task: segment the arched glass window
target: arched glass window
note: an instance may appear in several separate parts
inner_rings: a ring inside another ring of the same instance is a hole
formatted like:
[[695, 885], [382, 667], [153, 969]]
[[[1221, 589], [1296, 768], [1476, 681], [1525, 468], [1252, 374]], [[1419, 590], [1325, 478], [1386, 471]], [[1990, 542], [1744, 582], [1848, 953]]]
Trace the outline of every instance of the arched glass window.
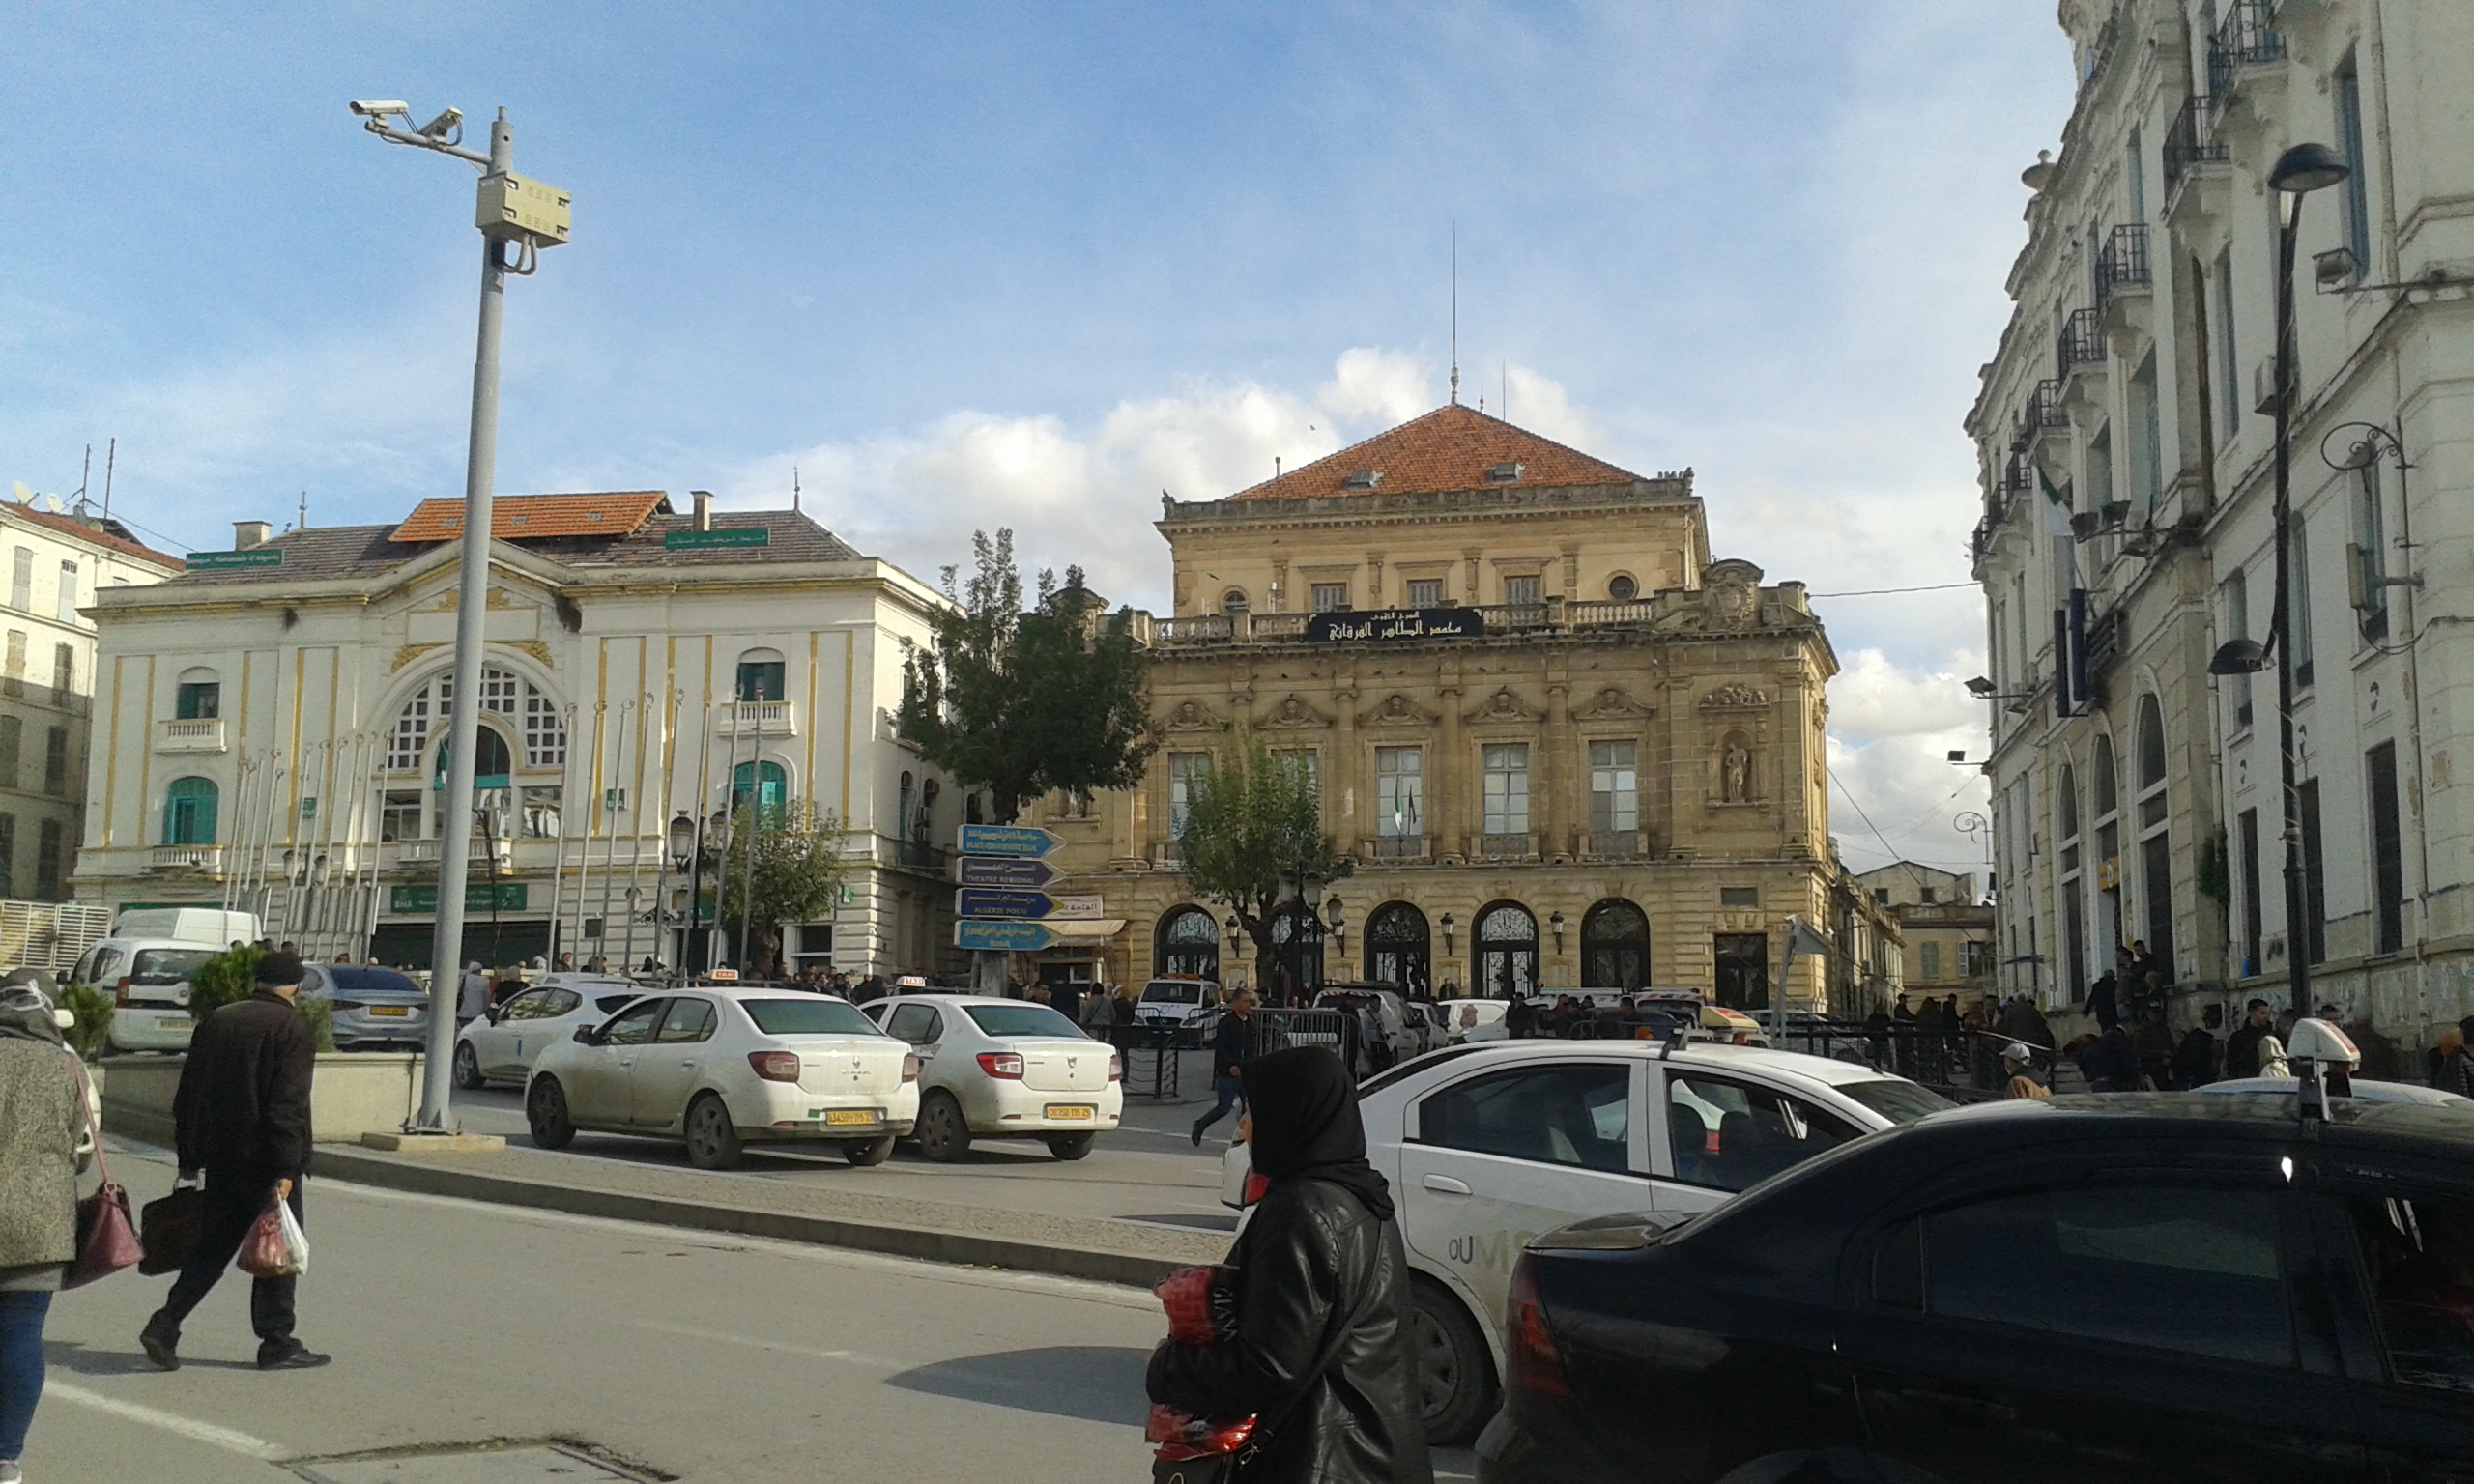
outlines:
[[[474, 777], [476, 789], [503, 789], [509, 786], [509, 775], [512, 770], [512, 753], [506, 738], [492, 727], [484, 726], [477, 728], [476, 760]], [[433, 779], [444, 780], [446, 776], [449, 746], [443, 742], [438, 749]]]
[[1630, 901], [1613, 898], [1594, 905], [1584, 916], [1581, 931], [1583, 987], [1638, 990], [1650, 982], [1650, 927], [1644, 911]]
[[2093, 775], [2093, 815], [2100, 821], [2114, 813], [2118, 806], [2114, 752], [2109, 736], [2100, 733], [2095, 740], [2092, 769]]
[[1393, 902], [1377, 908], [1367, 919], [1365, 933], [1368, 980], [1395, 985], [1413, 994], [1430, 989], [1431, 956], [1430, 932], [1426, 917], [1415, 906], [1405, 902]]
[[1223, 596], [1223, 613], [1232, 616], [1247, 612], [1249, 601], [1247, 595], [1243, 590], [1231, 588]]
[[1161, 918], [1155, 936], [1155, 973], [1162, 975], [1190, 975], [1217, 982], [1219, 975], [1221, 929], [1210, 912], [1198, 906], [1189, 905], [1170, 910]]
[[2153, 693], [2141, 697], [2136, 741], [2139, 787], [2142, 794], [2165, 782], [2167, 767], [2166, 742], [2159, 702]]
[[[562, 767], [566, 759], [566, 726], [553, 699], [530, 682], [506, 671], [485, 669], [479, 689], [481, 710], [522, 729], [526, 768]], [[452, 674], [441, 673], [408, 699], [389, 737], [387, 765], [389, 772], [416, 773], [436, 730], [443, 728], [450, 711]]]
[[1532, 995], [1537, 991], [1539, 961], [1537, 923], [1534, 915], [1518, 903], [1506, 901], [1483, 907], [1476, 920], [1475, 936], [1478, 953], [1478, 976], [1471, 992], [1499, 999]]
[[193, 776], [173, 780], [166, 792], [163, 842], [170, 845], [207, 845], [216, 842], [217, 819], [218, 787], [213, 780]]
[[2059, 770], [2057, 787], [2057, 806], [2058, 836], [2062, 841], [2076, 840], [2080, 832], [2080, 823], [2077, 791], [2074, 771], [2070, 765], [2064, 764]]
[[752, 787], [756, 791], [757, 807], [762, 818], [778, 819], [787, 806], [787, 772], [780, 764], [766, 761], [760, 763], [740, 763], [734, 771], [730, 808], [734, 812], [745, 805]]
[[740, 702], [778, 701], [785, 699], [786, 663], [780, 651], [770, 648], [755, 648], [743, 652], [737, 662], [735, 698]]

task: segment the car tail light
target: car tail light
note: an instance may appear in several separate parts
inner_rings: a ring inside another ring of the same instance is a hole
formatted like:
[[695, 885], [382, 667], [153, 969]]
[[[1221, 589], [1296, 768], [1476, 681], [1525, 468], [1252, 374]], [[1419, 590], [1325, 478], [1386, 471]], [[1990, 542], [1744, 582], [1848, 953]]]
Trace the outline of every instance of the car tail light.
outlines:
[[1567, 1396], [1570, 1390], [1538, 1294], [1532, 1258], [1523, 1256], [1513, 1272], [1509, 1304], [1511, 1332], [1509, 1356], [1511, 1389], [1539, 1395]]
[[128, 994], [131, 981], [130, 977], [125, 976], [117, 981], [114, 993], [116, 1006], [125, 1008], [128, 1003]]
[[747, 1059], [752, 1069], [760, 1078], [781, 1082], [797, 1082], [801, 1071], [801, 1059], [796, 1052], [774, 1050], [750, 1052]]
[[1271, 1184], [1270, 1178], [1258, 1172], [1250, 1171], [1243, 1184], [1241, 1201], [1244, 1206], [1250, 1207], [1257, 1203], [1269, 1190]]
[[1109, 1064], [1108, 1078], [1109, 1082], [1121, 1082], [1123, 1077], [1123, 1061], [1121, 1056], [1112, 1053]]
[[917, 1082], [921, 1072], [921, 1062], [916, 1054], [906, 1053], [902, 1066], [902, 1081], [906, 1083]]
[[1008, 1052], [978, 1053], [977, 1060], [986, 1074], [998, 1079], [1021, 1079], [1023, 1075], [1023, 1060], [1021, 1054]]

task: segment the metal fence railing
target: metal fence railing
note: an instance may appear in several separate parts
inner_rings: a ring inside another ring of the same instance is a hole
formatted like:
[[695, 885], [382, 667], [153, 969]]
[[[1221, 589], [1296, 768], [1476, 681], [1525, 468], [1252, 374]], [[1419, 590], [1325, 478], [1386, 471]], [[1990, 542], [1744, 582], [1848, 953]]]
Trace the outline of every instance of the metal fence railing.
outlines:
[[1180, 1097], [1179, 1029], [1174, 1026], [1127, 1026], [1112, 1027], [1109, 1039], [1123, 1060], [1122, 1089], [1126, 1096], [1173, 1100]]
[[1249, 1018], [1249, 1057], [1296, 1046], [1320, 1045], [1333, 1049], [1355, 1075], [1364, 1076], [1378, 1069], [1365, 1065], [1363, 1024], [1356, 1013], [1341, 1010], [1257, 1008]]
[[[1857, 1019], [1797, 1017], [1771, 1042], [1779, 1049], [1804, 1052], [1865, 1065], [1907, 1078], [1963, 1101], [2001, 1096], [2009, 1081], [2000, 1053], [2013, 1042], [2007, 1035], [1963, 1028], [1925, 1027], [1897, 1021], [1877, 1034]], [[2032, 1071], [2050, 1088], [2057, 1087], [2057, 1054], [2053, 1048], [2029, 1043]]]

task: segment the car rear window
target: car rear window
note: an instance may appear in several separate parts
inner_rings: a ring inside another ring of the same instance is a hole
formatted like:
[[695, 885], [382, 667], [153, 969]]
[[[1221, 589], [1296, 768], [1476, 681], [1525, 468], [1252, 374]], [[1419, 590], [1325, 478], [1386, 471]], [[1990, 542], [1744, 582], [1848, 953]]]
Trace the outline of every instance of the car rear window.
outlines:
[[1912, 1123], [1929, 1114], [1952, 1108], [1955, 1103], [1914, 1083], [1896, 1078], [1837, 1084], [1834, 1090], [1896, 1124]]
[[738, 1002], [760, 1031], [775, 1036], [822, 1035], [878, 1036], [883, 1033], [857, 1009], [842, 1000], [812, 997], [747, 999]]
[[408, 976], [396, 971], [381, 967], [356, 966], [330, 966], [324, 971], [336, 988], [359, 991], [385, 991], [408, 993], [420, 993], [418, 987]]
[[1063, 1016], [1048, 1007], [1028, 1004], [1010, 1005], [972, 1005], [963, 1007], [964, 1013], [983, 1033], [992, 1037], [1052, 1037], [1087, 1039], [1082, 1031]]
[[603, 1014], [612, 1014], [642, 996], [639, 992], [632, 992], [604, 995], [595, 998], [596, 1009]]
[[136, 952], [130, 976], [132, 983], [143, 985], [172, 984], [189, 979], [206, 960], [214, 956], [213, 950], [144, 949]]
[[1200, 1002], [1202, 991], [1200, 984], [1154, 983], [1146, 986], [1140, 998], [1144, 1003], [1170, 1003], [1191, 1005]]

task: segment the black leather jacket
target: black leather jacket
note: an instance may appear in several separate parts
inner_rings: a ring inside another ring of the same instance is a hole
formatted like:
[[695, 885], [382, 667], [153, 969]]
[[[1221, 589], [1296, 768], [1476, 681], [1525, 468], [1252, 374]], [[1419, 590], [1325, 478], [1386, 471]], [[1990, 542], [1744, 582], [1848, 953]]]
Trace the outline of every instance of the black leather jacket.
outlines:
[[1407, 1263], [1396, 1223], [1379, 1220], [1346, 1189], [1325, 1181], [1292, 1178], [1267, 1191], [1229, 1258], [1242, 1273], [1236, 1336], [1208, 1347], [1165, 1342], [1153, 1354], [1146, 1378], [1149, 1397], [1203, 1415], [1223, 1418], [1275, 1412], [1337, 1337], [1336, 1357], [1283, 1416], [1267, 1417], [1259, 1453], [1240, 1472], [1245, 1479], [1295, 1484], [1431, 1484], [1433, 1477], [1421, 1421], [1410, 1332]]

